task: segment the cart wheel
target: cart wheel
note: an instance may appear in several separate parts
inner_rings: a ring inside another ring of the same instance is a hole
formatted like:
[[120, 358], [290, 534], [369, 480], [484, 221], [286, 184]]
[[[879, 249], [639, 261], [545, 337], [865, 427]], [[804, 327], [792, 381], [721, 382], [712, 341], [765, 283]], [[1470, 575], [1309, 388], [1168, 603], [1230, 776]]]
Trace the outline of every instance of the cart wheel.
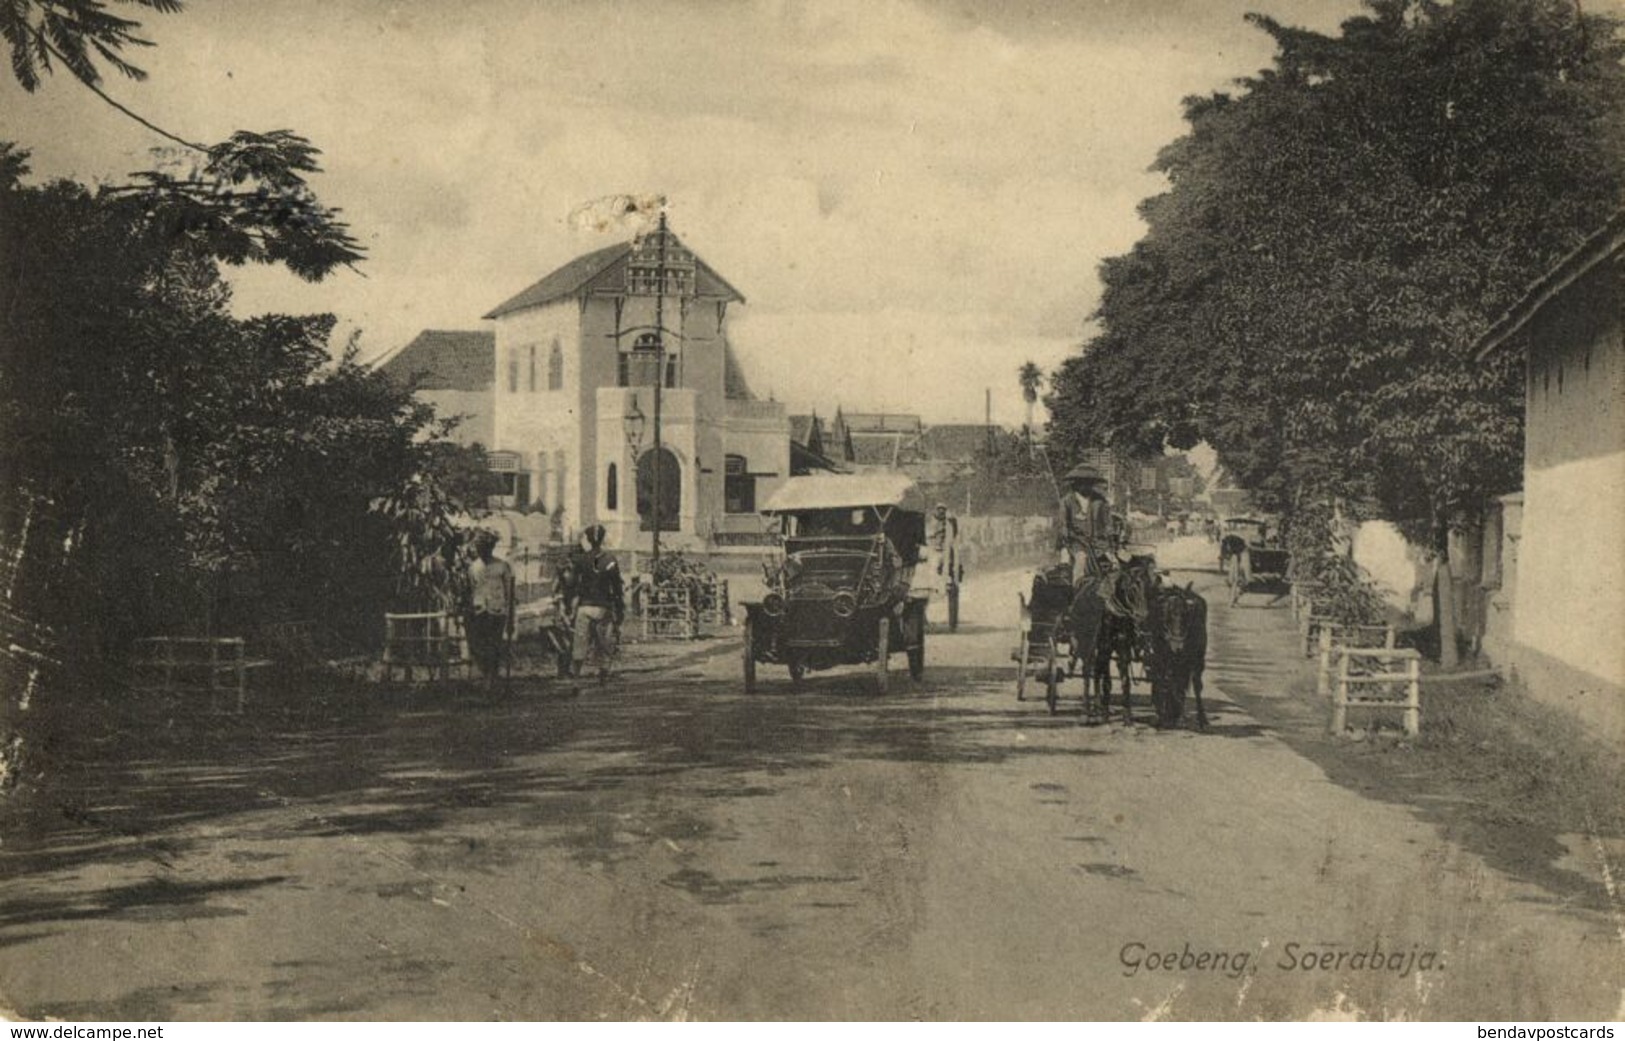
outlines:
[[913, 626], [914, 644], [908, 648], [907, 656], [909, 675], [914, 682], [922, 681], [925, 661], [925, 633], [926, 627], [923, 604], [914, 614], [915, 621]]
[[800, 689], [807, 671], [806, 666], [799, 657], [791, 656], [788, 660], [788, 667], [793, 689]]
[[754, 694], [756, 687], [756, 662], [754, 656], [754, 638], [755, 622], [752, 615], [747, 614], [743, 629], [743, 665], [744, 687], [746, 694]]
[[949, 585], [947, 592], [948, 624], [950, 632], [957, 631], [959, 620], [960, 597], [958, 583]]
[[1019, 644], [1017, 682], [1017, 701], [1025, 701], [1024, 692], [1029, 664], [1030, 651], [1027, 632], [1021, 630], [1018, 634]]
[[888, 690], [888, 666], [891, 619], [889, 615], [882, 615], [878, 623], [876, 651], [876, 686], [878, 694], [885, 694]]
[[1057, 646], [1052, 639], [1048, 646], [1045, 667], [1046, 671], [1045, 690], [1045, 697], [1051, 716], [1057, 713], [1059, 700], [1058, 683], [1058, 672], [1059, 662]]

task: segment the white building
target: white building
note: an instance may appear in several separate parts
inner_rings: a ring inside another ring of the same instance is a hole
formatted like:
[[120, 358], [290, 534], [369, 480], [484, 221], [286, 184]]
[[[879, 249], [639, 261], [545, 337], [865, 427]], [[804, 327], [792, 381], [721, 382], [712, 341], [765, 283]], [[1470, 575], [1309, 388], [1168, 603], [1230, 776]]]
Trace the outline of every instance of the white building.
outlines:
[[1509, 346], [1524, 349], [1526, 361], [1525, 455], [1522, 497], [1508, 496], [1490, 516], [1483, 563], [1483, 582], [1491, 590], [1485, 647], [1510, 665], [1533, 695], [1571, 709], [1615, 743], [1625, 745], [1625, 543], [1625, 214], [1621, 213], [1547, 275], [1481, 340], [1478, 359]]
[[[744, 302], [743, 296], [670, 233], [653, 233], [636, 243], [618, 244], [577, 258], [492, 309], [485, 318], [495, 323], [491, 446], [496, 459], [526, 475], [531, 502], [561, 516], [560, 529], [571, 534], [594, 522], [606, 525], [611, 547], [646, 547], [654, 526], [656, 469], [659, 465], [661, 541], [665, 547], [697, 549], [761, 532], [756, 505], [791, 473], [789, 425], [783, 405], [754, 398], [727, 340], [727, 310]], [[660, 385], [660, 451], [655, 450], [656, 380]], [[658, 311], [664, 352], [654, 349]]]

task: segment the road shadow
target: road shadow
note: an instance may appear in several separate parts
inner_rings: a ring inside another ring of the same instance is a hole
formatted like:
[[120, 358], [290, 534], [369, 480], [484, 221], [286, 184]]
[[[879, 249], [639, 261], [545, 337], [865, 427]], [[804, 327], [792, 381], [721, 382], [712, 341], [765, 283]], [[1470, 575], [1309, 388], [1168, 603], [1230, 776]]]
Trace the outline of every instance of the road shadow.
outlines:
[[[560, 823], [603, 818], [615, 805], [656, 791], [708, 800], [756, 799], [776, 795], [799, 774], [857, 760], [953, 765], [1107, 753], [1023, 741], [1017, 731], [1049, 725], [1013, 698], [991, 706], [979, 695], [992, 684], [1011, 685], [1009, 668], [936, 667], [917, 686], [899, 669], [886, 696], [875, 695], [868, 672], [814, 675], [803, 691], [792, 692], [787, 675], [747, 697], [737, 685], [680, 669], [574, 686], [537, 677], [492, 692], [479, 684], [335, 685], [316, 679], [258, 690], [241, 716], [182, 701], [143, 701], [121, 691], [50, 704], [62, 717], [41, 732], [48, 767], [41, 781], [6, 804], [0, 874], [17, 881], [59, 876], [96, 863], [168, 871], [194, 851], [219, 852], [238, 865], [275, 857], [258, 844], [292, 836], [394, 836], [475, 869], [499, 870], [506, 852], [466, 849], [445, 842], [462, 821], [500, 816], [517, 827], [549, 828], [594, 859], [613, 843], [603, 835]], [[164, 888], [73, 897], [69, 888], [58, 898], [11, 905], [0, 919], [0, 942], [25, 942], [40, 924], [120, 914], [128, 906], [178, 906], [180, 891]], [[229, 890], [189, 897], [190, 914], [202, 914]], [[706, 824], [672, 820], [674, 841]]]

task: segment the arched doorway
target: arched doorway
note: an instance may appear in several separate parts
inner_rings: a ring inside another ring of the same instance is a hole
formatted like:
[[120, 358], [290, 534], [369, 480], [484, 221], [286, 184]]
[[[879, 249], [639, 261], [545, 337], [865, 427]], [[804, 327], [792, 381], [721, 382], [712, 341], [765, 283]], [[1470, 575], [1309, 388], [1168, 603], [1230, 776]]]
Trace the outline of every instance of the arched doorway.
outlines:
[[636, 488], [637, 507], [642, 531], [654, 531], [655, 476], [657, 461], [659, 466], [659, 511], [661, 531], [678, 531], [681, 502], [681, 467], [675, 453], [663, 447], [643, 454], [637, 463]]

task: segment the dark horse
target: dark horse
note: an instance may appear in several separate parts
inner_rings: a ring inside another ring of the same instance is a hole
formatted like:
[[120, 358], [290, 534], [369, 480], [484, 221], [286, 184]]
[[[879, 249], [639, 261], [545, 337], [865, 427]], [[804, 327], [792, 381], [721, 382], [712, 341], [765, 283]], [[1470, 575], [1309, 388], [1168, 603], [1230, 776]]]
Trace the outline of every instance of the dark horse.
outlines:
[[1153, 599], [1149, 622], [1149, 670], [1152, 682], [1152, 695], [1159, 727], [1175, 726], [1182, 719], [1187, 691], [1195, 693], [1198, 729], [1205, 730], [1209, 725], [1202, 699], [1207, 639], [1207, 601], [1188, 584], [1182, 588], [1175, 586], [1160, 588]]
[[1124, 721], [1132, 724], [1131, 691], [1131, 667], [1149, 619], [1153, 595], [1159, 582], [1153, 557], [1135, 556], [1122, 568], [1110, 569], [1100, 576], [1084, 579], [1075, 590], [1065, 621], [1071, 640], [1071, 658], [1085, 682], [1085, 716], [1109, 718], [1112, 662], [1117, 661], [1121, 678]]

